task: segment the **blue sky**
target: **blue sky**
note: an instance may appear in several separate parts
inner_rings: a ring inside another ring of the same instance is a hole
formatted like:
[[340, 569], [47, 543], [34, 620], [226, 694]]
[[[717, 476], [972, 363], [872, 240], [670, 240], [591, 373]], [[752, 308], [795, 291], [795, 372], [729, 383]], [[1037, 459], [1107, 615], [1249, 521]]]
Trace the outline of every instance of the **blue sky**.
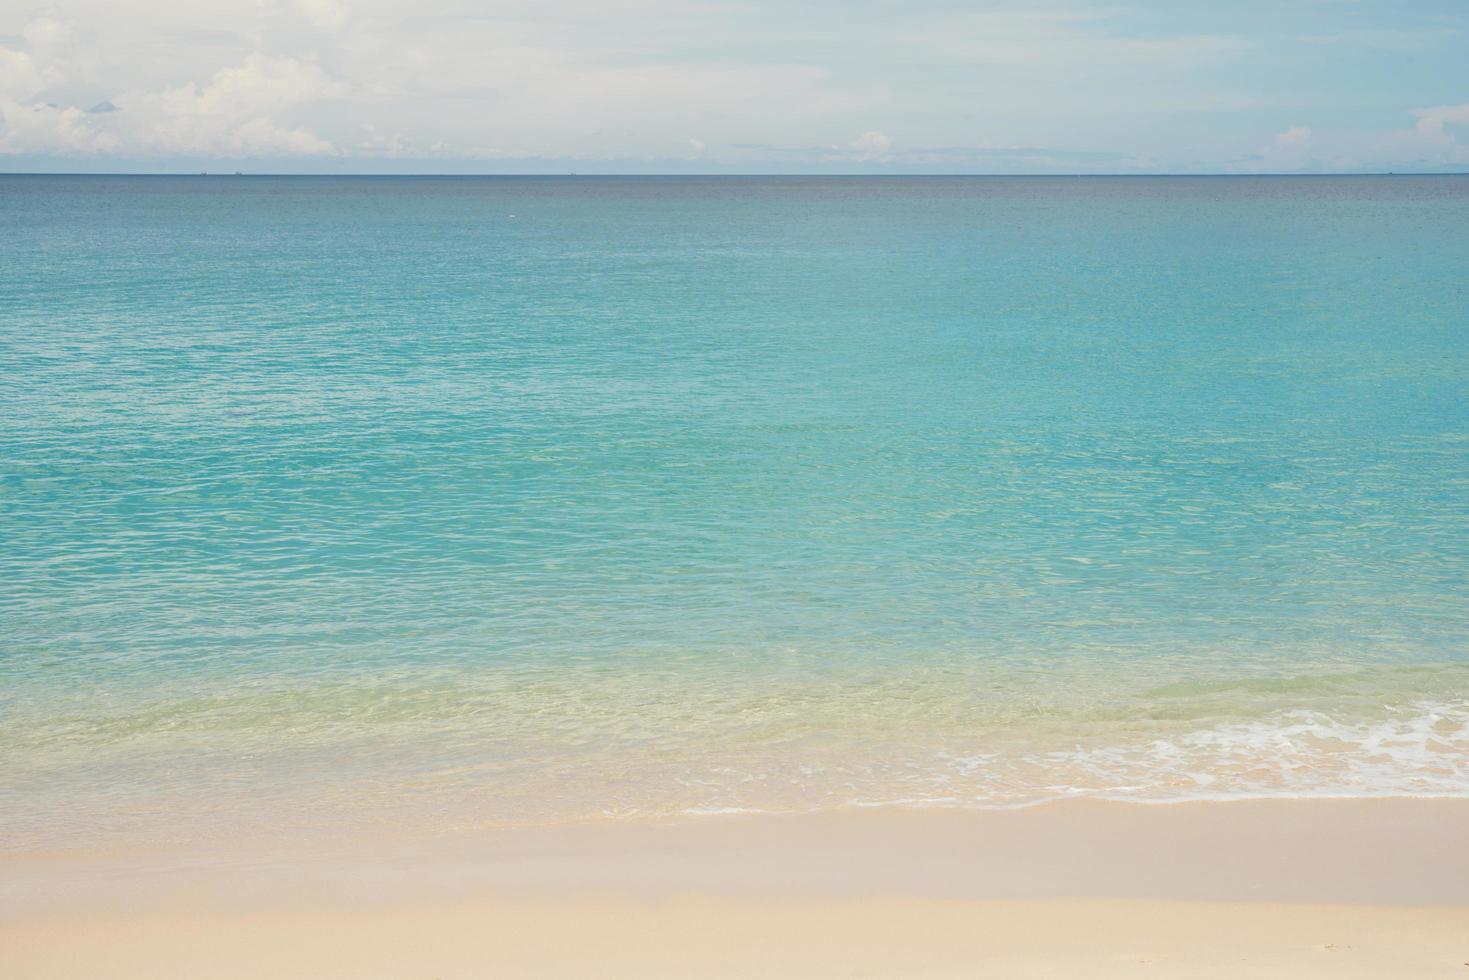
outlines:
[[1211, 2], [801, 2], [357, 0], [219, 0], [206, 5], [170, 0], [11, 0], [0, 9], [0, 170], [399, 172], [660, 172], [1049, 173], [1469, 171], [1469, 2], [1298, 0]]

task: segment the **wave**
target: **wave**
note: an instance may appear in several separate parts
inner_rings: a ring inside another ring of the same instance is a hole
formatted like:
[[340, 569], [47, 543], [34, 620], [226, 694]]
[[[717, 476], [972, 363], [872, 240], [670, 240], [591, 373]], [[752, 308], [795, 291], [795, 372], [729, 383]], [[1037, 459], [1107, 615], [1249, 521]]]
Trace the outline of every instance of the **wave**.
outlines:
[[[499, 674], [216, 691], [214, 695], [113, 705], [53, 701], [0, 721], [9, 751], [0, 772], [0, 810], [19, 842], [142, 835], [153, 822], [176, 834], [180, 814], [204, 826], [214, 813], [265, 824], [371, 819], [374, 812], [434, 813], [454, 824], [797, 811], [870, 806], [1004, 808], [1077, 798], [1164, 802], [1272, 797], [1469, 797], [1469, 668], [1454, 663], [1435, 668], [1383, 668], [1307, 678], [1176, 678], [1165, 684], [1026, 685], [1020, 676], [946, 672], [840, 679], [798, 686], [768, 676], [719, 685], [684, 677], [552, 674], [533, 685]], [[37, 823], [41, 812], [68, 816]]]

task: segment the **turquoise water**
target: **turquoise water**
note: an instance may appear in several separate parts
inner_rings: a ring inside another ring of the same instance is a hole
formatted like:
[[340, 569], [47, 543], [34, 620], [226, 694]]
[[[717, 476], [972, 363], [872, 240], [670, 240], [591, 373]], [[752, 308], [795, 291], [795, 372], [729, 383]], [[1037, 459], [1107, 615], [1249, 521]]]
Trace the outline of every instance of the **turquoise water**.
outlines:
[[464, 823], [866, 804], [1009, 805], [1074, 794], [1153, 799], [1274, 794], [1469, 793], [1469, 178], [8, 178], [0, 190], [0, 818], [12, 848], [128, 838], [243, 820], [278, 827], [387, 816]]

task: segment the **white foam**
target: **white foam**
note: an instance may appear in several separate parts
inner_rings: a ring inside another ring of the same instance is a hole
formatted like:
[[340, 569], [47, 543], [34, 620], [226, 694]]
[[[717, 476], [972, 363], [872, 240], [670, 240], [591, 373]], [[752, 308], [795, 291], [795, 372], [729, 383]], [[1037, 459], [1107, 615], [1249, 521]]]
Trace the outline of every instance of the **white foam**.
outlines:
[[[1130, 742], [1125, 740], [1031, 753], [934, 753], [932, 770], [905, 786], [906, 792], [876, 802], [870, 792], [853, 805], [1010, 806], [1079, 797], [1156, 802], [1274, 797], [1469, 797], [1469, 701], [1420, 701], [1404, 706], [1384, 706], [1374, 719], [1344, 719], [1319, 710], [1289, 710], [1265, 719], [1199, 728]], [[912, 794], [912, 783], [922, 781], [933, 791], [927, 796]]]

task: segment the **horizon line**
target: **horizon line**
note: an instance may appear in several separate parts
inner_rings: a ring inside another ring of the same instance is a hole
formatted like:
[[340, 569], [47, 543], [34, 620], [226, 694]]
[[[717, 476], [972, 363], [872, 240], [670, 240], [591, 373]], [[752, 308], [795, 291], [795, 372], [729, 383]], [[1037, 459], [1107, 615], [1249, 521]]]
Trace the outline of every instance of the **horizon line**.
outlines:
[[1469, 171], [1381, 171], [1319, 172], [1190, 172], [1112, 173], [1081, 172], [1049, 173], [960, 172], [942, 173], [764, 172], [737, 173], [659, 172], [412, 172], [321, 172], [208, 170], [150, 171], [0, 171], [0, 177], [243, 177], [366, 178], [404, 177], [421, 178], [813, 178], [821, 179], [848, 178], [1118, 178], [1126, 179], [1151, 178], [1369, 177], [1376, 176], [1433, 177], [1469, 176]]

